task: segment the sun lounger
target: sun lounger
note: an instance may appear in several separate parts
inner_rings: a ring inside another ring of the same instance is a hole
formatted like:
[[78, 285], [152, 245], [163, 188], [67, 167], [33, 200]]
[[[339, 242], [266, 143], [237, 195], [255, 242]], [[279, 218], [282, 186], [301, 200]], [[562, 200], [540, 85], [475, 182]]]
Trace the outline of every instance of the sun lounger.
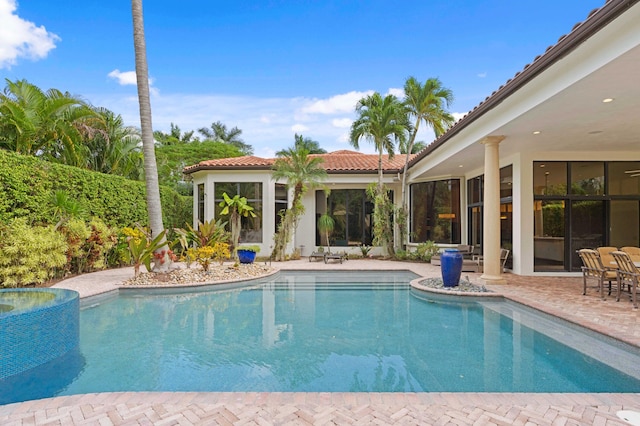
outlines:
[[338, 261], [342, 264], [344, 260], [348, 260], [347, 254], [343, 252], [344, 253], [327, 253], [324, 258], [324, 262], [326, 263], [330, 260], [334, 260]]
[[319, 247], [317, 251], [313, 252], [309, 255], [309, 261], [316, 260], [324, 260], [326, 264], [326, 259], [325, 257], [327, 253], [325, 253], [323, 247]]

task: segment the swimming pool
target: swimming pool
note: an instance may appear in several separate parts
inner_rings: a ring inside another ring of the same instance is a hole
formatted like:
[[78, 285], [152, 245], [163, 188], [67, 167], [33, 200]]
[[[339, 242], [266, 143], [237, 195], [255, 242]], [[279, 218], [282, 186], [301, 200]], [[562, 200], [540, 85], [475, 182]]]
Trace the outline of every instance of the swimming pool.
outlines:
[[[455, 299], [432, 296], [411, 289], [407, 283], [416, 276], [411, 273], [354, 272], [345, 273], [284, 272], [249, 285], [217, 287], [203, 291], [129, 290], [116, 297], [87, 300], [81, 310], [80, 356], [71, 360], [65, 382], [55, 384], [51, 369], [21, 380], [49, 383], [51, 396], [110, 391], [237, 391], [446, 392], [640, 392], [640, 356], [631, 348], [608, 344], [607, 340], [573, 327], [564, 327], [556, 320], [507, 302], [477, 300], [460, 302]], [[584, 347], [585, 354], [559, 342]], [[56, 366], [58, 374], [65, 373], [67, 364]], [[615, 360], [615, 368], [600, 361]], [[33, 399], [28, 394], [17, 400]]]

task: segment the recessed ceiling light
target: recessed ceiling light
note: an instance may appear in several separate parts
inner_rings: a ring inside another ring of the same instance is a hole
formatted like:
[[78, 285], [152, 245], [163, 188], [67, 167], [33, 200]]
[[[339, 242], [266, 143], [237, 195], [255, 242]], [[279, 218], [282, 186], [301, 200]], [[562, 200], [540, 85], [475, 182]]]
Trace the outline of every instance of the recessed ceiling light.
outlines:
[[615, 99], [611, 98], [606, 98], [601, 101], [604, 103], [609, 103], [613, 101]]
[[533, 131], [532, 133], [535, 135], [537, 135], [541, 133], [541, 131]]
[[540, 166], [538, 167], [544, 168], [545, 166], [545, 164], [540, 164]]
[[461, 164], [457, 167], [461, 168], [464, 166]]

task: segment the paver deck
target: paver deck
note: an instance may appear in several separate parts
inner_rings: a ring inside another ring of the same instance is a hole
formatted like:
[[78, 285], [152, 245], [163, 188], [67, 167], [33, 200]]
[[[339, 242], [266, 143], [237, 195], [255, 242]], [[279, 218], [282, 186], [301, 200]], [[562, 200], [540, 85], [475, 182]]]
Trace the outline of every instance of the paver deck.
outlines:
[[[0, 424], [103, 425], [192, 425], [284, 425], [331, 424], [474, 425], [627, 425], [615, 414], [622, 409], [640, 412], [640, 394], [434, 393], [177, 393], [125, 392], [65, 396], [0, 406]], [[594, 289], [582, 297], [582, 280], [578, 277], [528, 277], [506, 274], [508, 285], [488, 287], [513, 300], [576, 323], [636, 346], [640, 347], [640, 310], [634, 310], [626, 298], [617, 303], [611, 296], [603, 302]], [[439, 276], [439, 269], [429, 264], [363, 260], [350, 260], [342, 264], [311, 263], [304, 260], [273, 264], [283, 270], [411, 270], [422, 276]], [[85, 275], [61, 282], [56, 287], [75, 289], [84, 297], [117, 290], [119, 283], [133, 275], [131, 267]], [[478, 282], [480, 274], [464, 273], [474, 282]]]

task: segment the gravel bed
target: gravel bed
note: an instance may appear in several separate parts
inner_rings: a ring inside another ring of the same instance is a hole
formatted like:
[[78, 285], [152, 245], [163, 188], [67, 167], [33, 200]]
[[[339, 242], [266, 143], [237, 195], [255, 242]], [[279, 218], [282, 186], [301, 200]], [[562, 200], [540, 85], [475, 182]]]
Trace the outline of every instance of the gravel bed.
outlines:
[[483, 285], [479, 286], [474, 284], [467, 278], [461, 278], [458, 286], [452, 287], [444, 287], [443, 280], [440, 278], [427, 278], [421, 281], [420, 280], [420, 284], [426, 287], [447, 291], [464, 292], [483, 293], [492, 292]]
[[136, 277], [123, 282], [123, 285], [140, 286], [151, 285], [155, 286], [162, 285], [173, 285], [201, 283], [211, 283], [236, 280], [243, 280], [262, 277], [276, 270], [268, 265], [254, 263], [252, 264], [241, 264], [236, 267], [232, 264], [220, 265], [211, 265], [206, 273], [201, 267], [192, 265], [189, 269], [180, 264], [178, 268], [166, 273], [149, 273], [145, 271]]

